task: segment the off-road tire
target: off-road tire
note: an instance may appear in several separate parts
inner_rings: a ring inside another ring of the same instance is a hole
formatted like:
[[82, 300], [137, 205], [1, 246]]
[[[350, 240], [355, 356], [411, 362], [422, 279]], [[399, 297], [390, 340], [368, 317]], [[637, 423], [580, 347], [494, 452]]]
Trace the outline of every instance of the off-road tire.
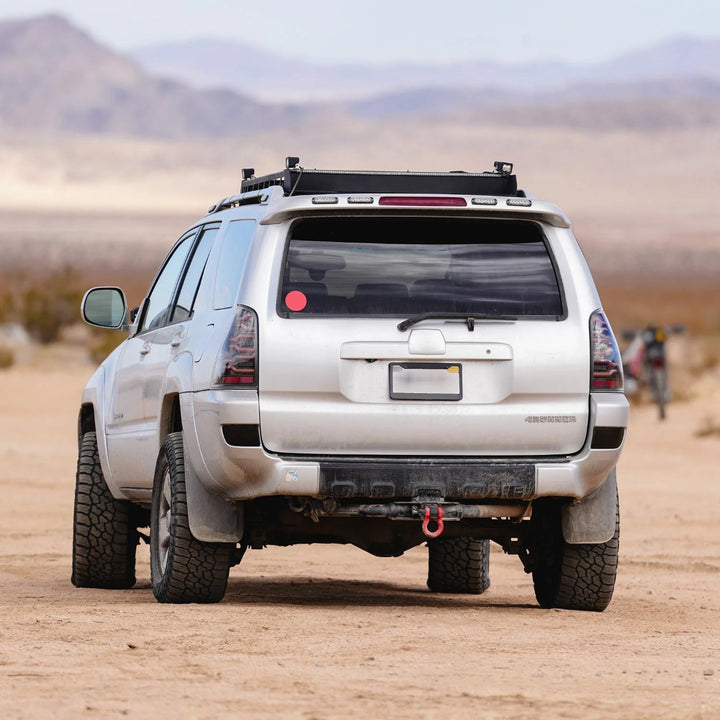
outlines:
[[490, 545], [489, 540], [481, 540], [462, 538], [441, 538], [428, 541], [428, 574], [427, 585], [433, 592], [450, 593], [481, 594], [490, 587], [489, 570]]
[[233, 544], [200, 542], [191, 533], [188, 518], [182, 433], [173, 433], [168, 436], [160, 451], [155, 472], [152, 501], [150, 543], [152, 588], [157, 601], [165, 603], [208, 603], [219, 602], [225, 594], [234, 548]]
[[129, 501], [115, 499], [108, 488], [103, 475], [98, 455], [96, 432], [88, 432], [83, 435], [80, 446], [76, 478], [72, 556], [72, 582], [76, 587], [116, 589], [131, 588], [135, 583], [135, 561], [138, 538], [134, 507]]
[[606, 543], [584, 544], [569, 544], [563, 540], [559, 502], [551, 499], [536, 500], [533, 505], [529, 551], [535, 594], [541, 607], [591, 611], [604, 611], [612, 599], [617, 572], [619, 547], [619, 507], [616, 500], [616, 521], [614, 536]]

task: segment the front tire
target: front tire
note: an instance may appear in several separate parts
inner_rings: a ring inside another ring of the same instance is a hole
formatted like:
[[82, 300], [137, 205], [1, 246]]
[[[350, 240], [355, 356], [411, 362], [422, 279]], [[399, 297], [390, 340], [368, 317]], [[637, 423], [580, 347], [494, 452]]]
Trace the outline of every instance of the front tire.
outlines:
[[568, 544], [562, 537], [561, 504], [551, 498], [533, 502], [530, 543], [528, 548], [536, 598], [541, 607], [591, 611], [603, 611], [609, 605], [613, 594], [617, 571], [619, 547], [619, 508], [616, 500], [616, 519], [614, 536], [606, 543], [580, 544]]
[[110, 492], [104, 478], [98, 455], [96, 432], [88, 432], [83, 435], [80, 446], [76, 478], [71, 582], [78, 587], [117, 589], [131, 588], [135, 583], [135, 562], [138, 537], [134, 506], [128, 501], [115, 499]]
[[658, 405], [658, 415], [660, 420], [666, 419], [666, 405], [668, 398], [667, 373], [664, 368], [657, 368], [652, 370], [650, 380], [650, 388], [652, 400]]
[[188, 517], [182, 433], [173, 433], [168, 436], [161, 449], [156, 467], [153, 489], [151, 517], [151, 572], [153, 592], [157, 600], [164, 603], [208, 603], [219, 602], [225, 594], [234, 545], [225, 543], [207, 543], [199, 541], [191, 534]]
[[481, 594], [490, 587], [489, 570], [489, 559], [490, 553], [489, 540], [462, 538], [441, 538], [428, 541], [428, 574], [427, 585], [433, 592], [450, 593]]

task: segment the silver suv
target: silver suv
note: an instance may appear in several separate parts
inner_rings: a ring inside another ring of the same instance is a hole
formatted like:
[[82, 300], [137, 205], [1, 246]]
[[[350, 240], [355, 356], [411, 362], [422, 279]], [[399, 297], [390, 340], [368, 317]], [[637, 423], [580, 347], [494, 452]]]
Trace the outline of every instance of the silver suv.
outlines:
[[153, 592], [160, 602], [217, 602], [225, 595], [229, 571], [249, 548], [300, 543], [351, 543], [377, 556], [397, 556], [425, 542], [429, 551], [428, 587], [435, 592], [482, 593], [488, 586], [489, 540], [521, 558], [541, 606], [603, 611], [613, 594], [618, 554], [618, 505], [615, 469], [624, 441], [628, 416], [619, 351], [586, 264], [563, 211], [520, 190], [508, 162], [486, 173], [345, 172], [303, 169], [296, 158], [288, 158], [285, 170], [258, 178], [246, 168], [241, 193], [221, 200], [173, 246], [140, 308], [130, 312], [120, 288], [92, 288], [83, 299], [82, 316], [92, 325], [123, 329], [129, 336], [98, 369], [84, 390], [79, 416], [79, 457], [75, 503], [72, 582], [79, 587], [125, 588], [135, 584], [135, 549], [141, 537], [150, 543]]

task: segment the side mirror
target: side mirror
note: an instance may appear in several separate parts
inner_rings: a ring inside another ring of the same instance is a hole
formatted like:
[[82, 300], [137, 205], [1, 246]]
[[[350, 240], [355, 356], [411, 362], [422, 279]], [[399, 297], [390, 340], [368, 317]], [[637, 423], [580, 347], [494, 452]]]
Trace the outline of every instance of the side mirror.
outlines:
[[81, 308], [83, 320], [91, 325], [104, 328], [121, 329], [126, 322], [127, 304], [125, 296], [122, 290], [116, 287], [99, 287], [90, 289], [85, 295], [82, 301]]

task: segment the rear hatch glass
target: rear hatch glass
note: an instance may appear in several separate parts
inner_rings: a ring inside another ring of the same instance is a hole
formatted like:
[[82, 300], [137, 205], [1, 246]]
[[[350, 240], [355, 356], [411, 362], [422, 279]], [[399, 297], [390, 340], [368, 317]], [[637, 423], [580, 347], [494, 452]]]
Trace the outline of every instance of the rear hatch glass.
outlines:
[[444, 218], [314, 218], [298, 220], [292, 227], [278, 309], [281, 315], [337, 315], [404, 316], [429, 312], [556, 318], [563, 314], [562, 296], [553, 263], [539, 226], [531, 222]]

